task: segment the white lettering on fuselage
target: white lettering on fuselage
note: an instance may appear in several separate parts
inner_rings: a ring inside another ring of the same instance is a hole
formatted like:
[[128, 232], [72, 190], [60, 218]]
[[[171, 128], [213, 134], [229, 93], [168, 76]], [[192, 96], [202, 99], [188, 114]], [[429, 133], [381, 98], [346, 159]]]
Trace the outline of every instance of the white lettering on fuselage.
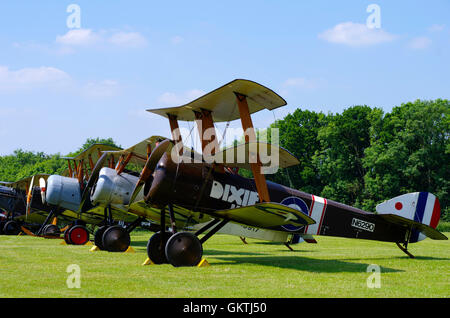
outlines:
[[351, 225], [356, 228], [371, 232], [373, 232], [375, 228], [375, 224], [361, 220], [354, 218], [353, 217]]
[[219, 182], [214, 180], [211, 188], [210, 197], [224, 201], [232, 204], [231, 208], [242, 206], [253, 205], [259, 201], [259, 197], [257, 192], [248, 190], [244, 188], [236, 188], [235, 186], [227, 184], [223, 185]]

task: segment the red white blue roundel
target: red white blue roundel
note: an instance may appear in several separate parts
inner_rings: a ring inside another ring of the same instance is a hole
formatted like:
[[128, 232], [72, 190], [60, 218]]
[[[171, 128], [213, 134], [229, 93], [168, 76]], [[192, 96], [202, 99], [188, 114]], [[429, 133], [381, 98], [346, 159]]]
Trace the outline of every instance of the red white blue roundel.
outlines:
[[[281, 204], [288, 206], [294, 209], [298, 210], [307, 215], [309, 215], [309, 212], [307, 204], [301, 199], [297, 197], [287, 197], [281, 201]], [[288, 231], [296, 231], [300, 230], [303, 226], [298, 227], [291, 224], [280, 226], [283, 228]]]

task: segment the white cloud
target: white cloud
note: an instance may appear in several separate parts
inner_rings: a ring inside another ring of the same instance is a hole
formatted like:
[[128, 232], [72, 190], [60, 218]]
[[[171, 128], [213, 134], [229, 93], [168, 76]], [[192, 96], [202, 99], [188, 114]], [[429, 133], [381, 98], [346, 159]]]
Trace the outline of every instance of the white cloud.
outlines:
[[111, 35], [108, 40], [111, 43], [118, 46], [127, 47], [142, 47], [148, 44], [146, 38], [139, 33], [137, 32], [118, 32]]
[[82, 93], [85, 97], [100, 98], [106, 98], [113, 97], [119, 95], [120, 87], [118, 82], [114, 80], [106, 79], [108, 80], [96, 81], [91, 81], [82, 87]]
[[413, 38], [409, 43], [408, 46], [413, 49], [425, 49], [429, 47], [431, 45], [432, 41], [432, 40], [427, 37], [415, 37], [417, 38]]
[[312, 89], [317, 88], [319, 84], [318, 80], [307, 79], [302, 77], [297, 77], [295, 78], [290, 78], [283, 82], [282, 86], [286, 88], [291, 87], [306, 89]]
[[326, 30], [318, 35], [318, 37], [328, 42], [342, 44], [354, 47], [367, 46], [374, 45], [386, 42], [391, 42], [397, 37], [381, 29], [373, 28], [369, 28], [364, 24], [349, 22], [345, 22], [336, 25], [331, 29]]
[[[69, 30], [66, 34], [56, 37], [56, 43], [67, 49], [62, 52], [74, 52], [70, 50], [75, 47], [90, 46], [95, 46], [108, 44], [120, 47], [127, 47], [138, 48], [147, 45], [147, 40], [144, 36], [137, 32], [113, 31], [107, 31], [103, 30], [98, 32], [88, 29], [75, 29]], [[68, 46], [71, 49], [67, 50]]]
[[56, 42], [63, 45], [76, 46], [86, 46], [96, 44], [103, 38], [98, 34], [89, 29], [72, 29], [65, 34], [61, 36], [56, 36]]
[[24, 68], [14, 71], [5, 66], [0, 66], [0, 91], [14, 91], [24, 89], [30, 89], [46, 87], [54, 87], [68, 84], [71, 78], [67, 73], [59, 69], [53, 67], [43, 66], [35, 68]]
[[193, 89], [179, 94], [171, 92], [166, 92], [161, 95], [158, 99], [158, 102], [164, 105], [169, 106], [179, 106], [187, 103], [205, 94], [205, 92], [201, 90], [197, 89]]
[[444, 24], [434, 24], [428, 28], [428, 31], [433, 32], [439, 32], [444, 30], [445, 26]]

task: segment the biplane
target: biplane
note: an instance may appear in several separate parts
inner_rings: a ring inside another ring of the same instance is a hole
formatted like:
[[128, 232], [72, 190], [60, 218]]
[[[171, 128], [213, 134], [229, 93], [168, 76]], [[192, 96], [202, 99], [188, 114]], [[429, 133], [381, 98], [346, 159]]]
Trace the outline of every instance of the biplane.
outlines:
[[[147, 247], [149, 259], [165, 259], [174, 266], [195, 266], [202, 260], [203, 244], [217, 232], [231, 222], [258, 229], [291, 234], [294, 241], [300, 239], [311, 240], [316, 235], [320, 235], [393, 242], [409, 256], [408, 245], [428, 237], [432, 239], [445, 240], [446, 236], [436, 230], [440, 215], [439, 201], [433, 194], [426, 192], [408, 193], [379, 204], [375, 213], [364, 211], [347, 205], [265, 180], [264, 169], [273, 164], [262, 158], [261, 150], [265, 148], [267, 153], [278, 154], [277, 164], [281, 168], [289, 166], [296, 161], [290, 153], [277, 146], [258, 142], [250, 114], [263, 110], [273, 110], [287, 104], [285, 100], [273, 91], [253, 81], [237, 79], [183, 106], [147, 110], [153, 113], [168, 118], [172, 138], [160, 142], [151, 151], [133, 191], [129, 205], [137, 204], [159, 210], [161, 229], [165, 229], [166, 211], [167, 207], [171, 224], [176, 224], [174, 209], [185, 209], [200, 217], [207, 216], [212, 220], [196, 231], [178, 231], [173, 225], [169, 234], [162, 230], [158, 237], [151, 237]], [[202, 147], [202, 160], [196, 161], [184, 154], [178, 121], [196, 121]], [[232, 121], [240, 119], [245, 138], [245, 144], [220, 150], [214, 123]], [[253, 178], [242, 177], [233, 168], [248, 169], [252, 172]], [[239, 160], [234, 154], [241, 148], [248, 152]], [[144, 202], [136, 199], [140, 191]]]
[[[105, 151], [97, 163], [83, 191], [79, 214], [89, 214], [93, 212], [92, 206], [104, 209], [105, 225], [99, 228], [95, 234], [95, 245], [100, 249], [115, 252], [124, 252], [130, 244], [129, 230], [122, 226], [109, 226], [110, 220], [116, 218], [111, 215], [111, 211], [117, 211], [134, 215], [140, 219], [149, 220], [151, 225], [149, 229], [155, 232], [149, 245], [148, 250], [154, 263], [161, 263], [166, 262], [165, 257], [161, 258], [160, 253], [152, 253], [157, 249], [149, 248], [155, 244], [159, 247], [159, 237], [170, 234], [170, 232], [161, 233], [161, 228], [165, 228], [165, 224], [170, 224], [171, 228], [180, 228], [193, 230], [213, 220], [207, 215], [202, 215], [180, 206], [171, 207], [171, 219], [167, 214], [165, 219], [161, 219], [160, 209], [154, 208], [145, 204], [144, 199], [144, 179], [149, 179], [147, 173], [151, 174], [151, 170], [146, 170], [140, 175], [125, 169], [130, 163], [141, 169], [145, 166], [152, 151], [163, 141], [167, 145], [167, 138], [159, 136], [152, 136], [127, 149], [114, 151]], [[221, 233], [231, 234], [241, 237], [249, 237], [287, 243], [289, 234], [261, 230], [257, 231], [250, 227], [231, 223], [221, 229]], [[111, 157], [117, 158], [118, 163], [115, 168], [104, 166], [103, 162]], [[194, 150], [184, 147], [183, 151], [190, 156], [200, 156]], [[165, 147], [159, 147], [159, 152]]]
[[[86, 227], [87, 224], [99, 225], [104, 220], [95, 209], [89, 214], [80, 215], [78, 211], [81, 200], [80, 194], [94, 165], [102, 155], [102, 151], [118, 150], [119, 148], [101, 144], [94, 144], [75, 157], [61, 157], [68, 161], [68, 169], [61, 175], [38, 174], [15, 182], [2, 182], [3, 186], [0, 187], [0, 205], [9, 212], [1, 230], [6, 234], [17, 234], [21, 231], [31, 235], [46, 236], [59, 236], [61, 230], [57, 225], [67, 225], [62, 228], [65, 241], [69, 244], [85, 244], [89, 239], [89, 232]], [[135, 217], [127, 215], [124, 219], [128, 221], [134, 221]], [[105, 163], [110, 166], [114, 166], [113, 157]]]

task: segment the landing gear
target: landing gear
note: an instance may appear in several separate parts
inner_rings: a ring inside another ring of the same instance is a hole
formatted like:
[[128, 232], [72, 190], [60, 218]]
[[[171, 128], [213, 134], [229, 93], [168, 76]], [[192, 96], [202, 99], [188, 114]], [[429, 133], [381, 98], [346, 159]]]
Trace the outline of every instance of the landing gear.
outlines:
[[21, 232], [20, 225], [15, 221], [11, 220], [6, 222], [3, 228], [3, 233], [6, 235], [17, 235]]
[[[160, 232], [155, 233], [149, 240], [147, 247], [147, 253], [149, 258], [153, 263], [158, 264], [169, 263], [175, 267], [186, 266], [196, 266], [201, 262], [203, 254], [203, 249], [202, 244], [223, 227], [229, 220], [223, 220], [221, 221], [217, 219], [210, 222], [195, 233], [185, 232], [181, 232], [175, 233], [175, 221], [172, 207], [169, 205], [170, 216], [173, 233], [167, 232], [162, 233]], [[161, 209], [161, 231], [165, 230], [165, 210]], [[200, 240], [197, 236], [210, 229], [212, 229], [205, 235]], [[167, 236], [167, 244], [165, 242]]]
[[43, 228], [42, 233], [45, 236], [58, 236], [60, 235], [60, 231], [58, 227], [56, 225], [50, 224], [48, 224]]
[[66, 242], [67, 243], [75, 245], [82, 245], [86, 244], [89, 240], [89, 232], [86, 227], [85, 227], [81, 225], [74, 225], [66, 230], [65, 233], [64, 238]]
[[108, 205], [104, 210], [104, 225], [100, 226], [97, 230], [94, 235], [95, 246], [97, 246], [100, 250], [104, 250], [112, 252], [125, 252], [129, 247], [131, 242], [129, 233], [135, 229], [145, 218], [138, 218], [133, 222], [124, 227], [118, 225], [114, 225], [114, 220], [113, 222], [111, 207]]
[[[408, 244], [410, 240], [412, 232], [413, 232], [413, 228], [411, 227], [406, 233], [404, 242], [402, 243], [396, 242], [396, 244], [399, 248], [401, 250], [407, 255], [411, 258], [415, 258], [414, 255], [409, 252], [407, 248], [408, 248]], [[403, 243], [403, 247], [402, 245]]]
[[168, 241], [172, 234], [172, 233], [166, 230], [164, 238], [160, 231], [152, 235], [148, 242], [147, 247], [147, 254], [151, 261], [155, 264], [163, 264], [168, 263], [165, 252], [165, 247]]
[[94, 235], [94, 243], [100, 250], [104, 250], [105, 249], [103, 245], [103, 235], [106, 230], [109, 227], [105, 225], [106, 226], [102, 226], [97, 229]]
[[120, 226], [112, 226], [107, 228], [104, 232], [102, 240], [103, 246], [105, 250], [112, 252], [123, 252], [127, 250], [130, 245], [130, 236], [127, 230]]
[[185, 232], [179, 232], [171, 236], [171, 237], [167, 242], [165, 249], [165, 252], [168, 262], [175, 267], [186, 266], [195, 266], [199, 264], [202, 258], [203, 252], [202, 244], [198, 238], [193, 233]]

